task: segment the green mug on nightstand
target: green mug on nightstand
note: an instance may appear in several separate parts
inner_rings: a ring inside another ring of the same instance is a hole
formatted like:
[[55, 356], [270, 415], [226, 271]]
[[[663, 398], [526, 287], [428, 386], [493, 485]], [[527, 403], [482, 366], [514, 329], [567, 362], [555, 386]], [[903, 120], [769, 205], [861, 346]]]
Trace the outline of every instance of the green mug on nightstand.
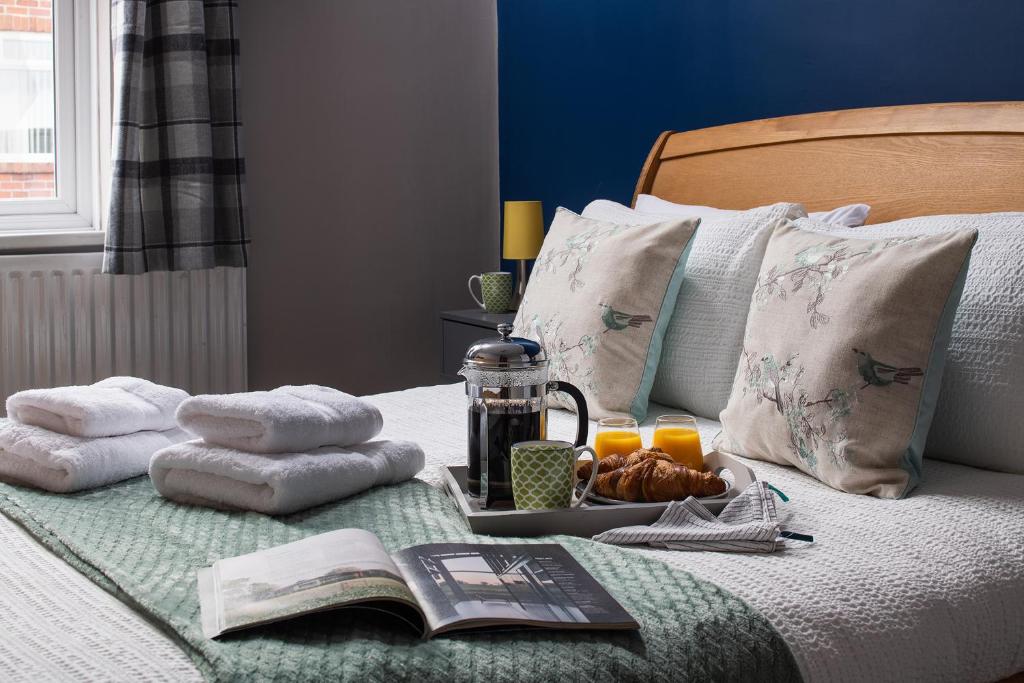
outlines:
[[[470, 294], [479, 306], [489, 313], [503, 313], [511, 310], [513, 299], [513, 281], [511, 272], [489, 272], [469, 277], [468, 284]], [[473, 290], [473, 280], [479, 281], [481, 298], [477, 297]]]
[[[538, 440], [515, 443], [511, 448], [511, 478], [514, 502], [517, 510], [535, 510], [579, 507], [593, 486], [598, 475], [598, 460], [595, 452], [588, 446], [575, 447], [567, 441]], [[589, 481], [581, 494], [575, 496], [577, 479], [577, 459], [584, 452], [588, 452], [594, 463]]]

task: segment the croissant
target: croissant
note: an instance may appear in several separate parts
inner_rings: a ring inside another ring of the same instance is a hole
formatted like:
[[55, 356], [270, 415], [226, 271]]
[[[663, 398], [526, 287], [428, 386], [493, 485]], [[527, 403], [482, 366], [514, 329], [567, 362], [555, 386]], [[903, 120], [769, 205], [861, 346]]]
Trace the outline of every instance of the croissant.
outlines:
[[[710, 472], [699, 472], [678, 464], [658, 449], [639, 449], [628, 456], [612, 455], [601, 460], [598, 465], [598, 476], [593, 490], [601, 496], [634, 502], [661, 502], [684, 499], [689, 496], [701, 497], [722, 494], [726, 487], [724, 480]], [[591, 463], [587, 462], [579, 467], [580, 477], [589, 478], [592, 470]]]
[[[674, 462], [669, 456], [659, 449], [638, 449], [627, 456], [616, 454], [612, 454], [598, 461], [598, 468], [599, 476], [637, 463], [649, 459], [658, 459], [670, 462]], [[593, 462], [588, 460], [579, 465], [578, 470], [579, 477], [585, 480], [589, 480], [592, 470]]]

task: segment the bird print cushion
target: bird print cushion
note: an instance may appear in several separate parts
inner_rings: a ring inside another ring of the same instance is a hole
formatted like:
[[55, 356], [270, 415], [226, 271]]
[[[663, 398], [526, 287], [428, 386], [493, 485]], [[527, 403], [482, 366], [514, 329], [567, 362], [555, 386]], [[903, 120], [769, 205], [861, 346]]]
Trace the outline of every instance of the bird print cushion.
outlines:
[[752, 299], [740, 360], [728, 405], [721, 414], [722, 430], [714, 445], [720, 451], [795, 466], [836, 489], [888, 498], [902, 497], [916, 485], [921, 473], [922, 451], [933, 414], [951, 330], [977, 232], [973, 230], [875, 240], [845, 238], [800, 230], [790, 223], [775, 229], [768, 243]]
[[[960, 304], [953, 325], [947, 361], [924, 457], [1004, 472], [1024, 475], [1024, 407], [1024, 286], [1024, 211], [980, 214], [929, 215], [858, 227], [856, 237], [875, 239], [941, 233], [964, 228], [977, 229], [978, 235]], [[807, 219], [795, 220], [797, 227], [823, 232], [836, 232], [832, 227]], [[696, 247], [688, 263], [688, 271], [697, 255]], [[666, 348], [671, 342], [671, 324], [666, 336]], [[657, 400], [657, 378], [651, 400]], [[664, 358], [659, 368], [659, 376], [665, 368]]]
[[[582, 390], [592, 419], [631, 416], [641, 421], [646, 416], [649, 394], [660, 357], [662, 340], [678, 294], [689, 245], [700, 219], [674, 219], [644, 227], [587, 219], [563, 208], [558, 209], [545, 239], [514, 323], [514, 335], [539, 341], [548, 355], [550, 379], [568, 382]], [[574, 403], [558, 394], [551, 394], [549, 405], [571, 409]]]

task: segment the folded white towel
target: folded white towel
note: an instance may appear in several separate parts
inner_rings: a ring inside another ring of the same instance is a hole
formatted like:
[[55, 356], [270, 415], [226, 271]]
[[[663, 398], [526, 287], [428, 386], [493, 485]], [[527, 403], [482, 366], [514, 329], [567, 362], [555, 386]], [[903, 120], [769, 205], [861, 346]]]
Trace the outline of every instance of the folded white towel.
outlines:
[[98, 437], [122, 435], [145, 430], [162, 431], [176, 428], [175, 411], [188, 394], [180, 389], [159, 385], [146, 380], [132, 377], [112, 377], [90, 385], [26, 390], [14, 394], [7, 399], [6, 406], [8, 416], [17, 422], [41, 427], [59, 433], [83, 437]]
[[254, 453], [300, 452], [326, 445], [346, 446], [366, 442], [379, 434], [383, 426], [383, 419], [379, 409], [364, 400], [331, 388], [316, 385], [284, 386], [274, 390], [232, 394], [197, 396], [182, 402], [176, 414], [180, 425], [212, 444]]
[[219, 508], [251, 510], [271, 515], [287, 514], [349, 496], [377, 485], [394, 484], [411, 478], [425, 466], [425, 456], [420, 447], [413, 442], [381, 440], [365, 443], [351, 449], [332, 446], [301, 453], [256, 454], [209, 445], [201, 440], [193, 440], [163, 449], [155, 454], [150, 464], [150, 476], [157, 491], [163, 496], [179, 502]]
[[9, 420], [0, 420], [0, 479], [19, 484], [26, 484], [57, 493], [65, 493], [99, 486], [145, 474], [152, 456], [158, 450], [188, 439], [190, 435], [179, 429], [160, 431], [141, 431], [132, 434], [100, 438], [85, 438], [56, 433], [37, 426], [20, 424]]

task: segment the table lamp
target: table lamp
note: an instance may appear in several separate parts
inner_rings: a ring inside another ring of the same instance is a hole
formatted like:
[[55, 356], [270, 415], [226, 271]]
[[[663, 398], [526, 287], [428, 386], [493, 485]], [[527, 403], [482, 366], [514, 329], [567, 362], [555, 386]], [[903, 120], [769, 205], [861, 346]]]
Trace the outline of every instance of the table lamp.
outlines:
[[542, 203], [538, 201], [505, 201], [504, 206], [504, 227], [503, 258], [518, 261], [516, 290], [512, 306], [517, 309], [521, 303], [526, 289], [527, 279], [526, 261], [537, 258], [544, 238]]

